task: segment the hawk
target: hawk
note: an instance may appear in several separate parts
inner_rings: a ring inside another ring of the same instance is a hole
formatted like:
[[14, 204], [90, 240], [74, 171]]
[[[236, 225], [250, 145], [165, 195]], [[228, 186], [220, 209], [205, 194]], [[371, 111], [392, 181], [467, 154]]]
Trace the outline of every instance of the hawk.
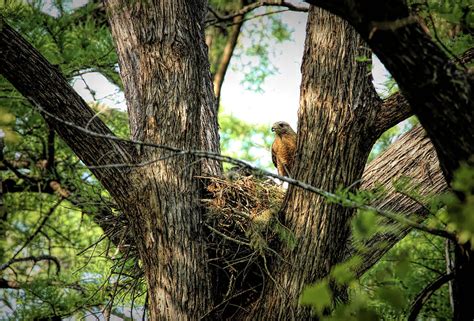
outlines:
[[297, 134], [291, 127], [288, 123], [281, 121], [273, 124], [271, 130], [276, 133], [275, 139], [272, 145], [272, 159], [273, 163], [277, 169], [279, 175], [286, 176], [291, 176], [291, 173], [293, 165], [296, 149], [296, 140]]

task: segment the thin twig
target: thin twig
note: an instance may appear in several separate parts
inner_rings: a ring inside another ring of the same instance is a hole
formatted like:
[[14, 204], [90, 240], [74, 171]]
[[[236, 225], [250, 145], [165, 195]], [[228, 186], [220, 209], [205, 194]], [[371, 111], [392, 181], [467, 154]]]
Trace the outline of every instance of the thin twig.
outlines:
[[240, 245], [243, 245], [251, 248], [252, 247], [250, 243], [244, 242], [231, 237], [217, 230], [209, 225], [205, 223], [204, 222], [204, 226], [205, 226], [214, 233], [218, 235], [219, 235], [225, 239]]
[[9, 260], [8, 262], [1, 265], [0, 266], [0, 271], [2, 271], [9, 267], [11, 265], [15, 263], [22, 262], [32, 261], [35, 263], [41, 261], [51, 261], [55, 263], [57, 269], [56, 270], [56, 274], [59, 274], [61, 269], [59, 260], [55, 257], [50, 255], [40, 255], [38, 256], [30, 256], [21, 258], [17, 258]]
[[40, 223], [36, 229], [27, 239], [21, 248], [15, 252], [15, 253], [9, 261], [5, 263], [0, 266], [0, 271], [2, 271], [8, 267], [13, 263], [14, 263], [16, 258], [21, 252], [25, 248], [29, 245], [29, 244], [39, 233], [45, 224], [46, 222], [53, 213], [58, 206], [59, 206], [63, 199], [61, 199], [53, 205], [45, 216]]
[[123, 138], [112, 135], [99, 133], [88, 130], [71, 122], [62, 119], [45, 110], [37, 104], [37, 108], [48, 117], [52, 118], [62, 123], [85, 133], [91, 136], [116, 141], [125, 142], [142, 146], [156, 148], [177, 153], [181, 156], [187, 155], [191, 155], [215, 160], [225, 162], [236, 165], [249, 170], [259, 175], [275, 178], [294, 186], [299, 187], [333, 201], [333, 202], [345, 207], [374, 212], [382, 216], [416, 229], [435, 235], [457, 241], [456, 235], [446, 230], [432, 228], [415, 222], [399, 214], [368, 205], [361, 204], [303, 182], [289, 177], [279, 175], [252, 165], [244, 161], [210, 151], [196, 150], [184, 150], [166, 145], [144, 142], [136, 140]]

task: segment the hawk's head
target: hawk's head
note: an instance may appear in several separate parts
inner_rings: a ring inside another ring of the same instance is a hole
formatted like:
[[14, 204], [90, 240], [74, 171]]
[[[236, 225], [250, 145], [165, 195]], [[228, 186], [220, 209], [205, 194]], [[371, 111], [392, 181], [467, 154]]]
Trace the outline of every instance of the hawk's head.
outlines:
[[290, 134], [295, 134], [294, 130], [291, 127], [288, 123], [283, 121], [278, 121], [280, 122], [275, 122], [272, 126], [271, 130], [277, 134], [277, 135]]

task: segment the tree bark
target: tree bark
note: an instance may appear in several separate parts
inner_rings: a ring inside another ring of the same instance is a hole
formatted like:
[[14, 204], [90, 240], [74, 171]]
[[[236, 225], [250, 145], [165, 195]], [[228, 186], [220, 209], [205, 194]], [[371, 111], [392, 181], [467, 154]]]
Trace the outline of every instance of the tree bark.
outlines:
[[452, 283], [453, 313], [453, 320], [458, 321], [470, 321], [474, 319], [474, 309], [472, 306], [472, 290], [474, 287], [474, 277], [473, 273], [474, 269], [474, 252], [471, 248], [471, 243], [461, 245], [457, 244], [454, 245], [454, 273], [455, 277]]
[[463, 160], [473, 163], [474, 145], [474, 104], [472, 98], [474, 94], [474, 75], [451, 61], [424, 30], [415, 16], [411, 15], [405, 2], [401, 0], [373, 2], [366, 0], [362, 1], [324, 0], [308, 0], [308, 2], [340, 16], [352, 24], [392, 75], [431, 139], [439, 157], [442, 170], [448, 182], [452, 180], [453, 174]]
[[[385, 192], [382, 197], [372, 202], [372, 206], [405, 215], [416, 222], [421, 222], [427, 218], [429, 214], [426, 201], [429, 197], [447, 191], [448, 187], [442, 172], [433, 146], [420, 124], [402, 136], [384, 152], [366, 166], [362, 179], [361, 190], [371, 190], [381, 185]], [[378, 225], [389, 227], [388, 232], [377, 234], [364, 244], [366, 250], [362, 254], [357, 252], [354, 247], [350, 246], [346, 257], [349, 258], [353, 255], [363, 255], [362, 265], [357, 268], [356, 272], [359, 277], [373, 266], [384, 254], [411, 231], [410, 227], [390, 220], [380, 218]], [[400, 178], [409, 179], [409, 184], [406, 188], [416, 190], [418, 198], [414, 198], [397, 190], [394, 185]]]
[[[113, 37], [116, 43], [121, 76], [127, 101], [132, 139], [171, 146], [185, 150], [206, 150], [219, 153], [219, 143], [216, 110], [204, 34], [205, 1], [179, 1], [133, 2], [117, 0], [110, 0], [106, 4]], [[137, 151], [137, 161], [142, 162], [163, 159], [162, 161], [135, 169], [130, 173], [133, 196], [124, 209], [129, 217], [135, 235], [139, 236], [137, 244], [148, 285], [150, 320], [194, 320], [205, 314], [212, 305], [210, 273], [207, 266], [206, 244], [202, 229], [202, 209], [200, 205], [202, 186], [195, 177], [205, 173], [215, 175], [220, 174], [220, 165], [215, 161], [197, 158], [192, 155], [173, 156], [171, 152], [153, 148], [142, 148]]]
[[[378, 101], [368, 70], [368, 64], [356, 61], [356, 57], [370, 54], [353, 28], [339, 18], [317, 8], [311, 8], [309, 12], [303, 61], [300, 106], [298, 114], [298, 134], [297, 153], [295, 163], [295, 178], [327, 191], [334, 192], [338, 187], [347, 186], [358, 187], [370, 150], [377, 137], [374, 135], [373, 124], [377, 116], [377, 109], [373, 107], [373, 101]], [[275, 283], [270, 282], [259, 309], [247, 319], [298, 320], [310, 318], [310, 310], [297, 304], [298, 298], [305, 284], [311, 283], [327, 275], [331, 266], [341, 261], [344, 257], [344, 251], [349, 235], [349, 224], [353, 210], [328, 202], [322, 197], [297, 188], [289, 187], [282, 213], [284, 223], [296, 236], [296, 245], [293, 251], [283, 247], [282, 254], [287, 262], [278, 262], [274, 271]]]

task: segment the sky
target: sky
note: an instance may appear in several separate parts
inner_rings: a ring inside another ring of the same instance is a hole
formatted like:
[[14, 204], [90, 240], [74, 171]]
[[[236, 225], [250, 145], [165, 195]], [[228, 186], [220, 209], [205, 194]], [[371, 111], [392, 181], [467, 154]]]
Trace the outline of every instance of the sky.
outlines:
[[[292, 30], [291, 40], [282, 43], [270, 42], [273, 51], [270, 56], [271, 62], [277, 70], [276, 74], [268, 76], [262, 86], [262, 92], [248, 91], [242, 81], [244, 74], [238, 69], [239, 63], [234, 57], [225, 78], [222, 90], [221, 107], [224, 113], [233, 115], [247, 122], [263, 124], [270, 126], [275, 122], [283, 120], [289, 122], [296, 130], [297, 116], [297, 111], [299, 100], [299, 88], [301, 80], [301, 74], [300, 69], [303, 52], [307, 14], [298, 12], [287, 12], [280, 14], [284, 23]], [[86, 101], [93, 101], [92, 97], [86, 87], [84, 81], [96, 92], [96, 98], [101, 102], [113, 108], [126, 109], [125, 99], [119, 90], [98, 73], [90, 73], [83, 76], [83, 79], [75, 79], [73, 86]], [[381, 63], [375, 57], [373, 64], [374, 83], [377, 89], [382, 90], [388, 74]], [[239, 45], [244, 47], [249, 45], [250, 41], [242, 36], [239, 40]], [[243, 35], [252, 35], [251, 30], [244, 30]]]
[[[301, 12], [286, 12], [279, 14], [282, 20], [292, 32], [290, 40], [278, 43], [270, 37], [269, 44], [271, 48], [270, 59], [277, 72], [267, 77], [261, 87], [262, 91], [256, 92], [247, 89], [246, 85], [242, 83], [245, 74], [239, 69], [243, 63], [237, 58], [232, 58], [223, 85], [221, 96], [221, 111], [225, 114], [230, 114], [249, 123], [266, 125], [269, 129], [268, 133], [272, 134], [270, 130], [273, 123], [277, 121], [287, 121], [296, 131], [301, 77], [301, 67], [304, 45], [307, 13]], [[94, 100], [84, 83], [94, 90], [97, 101], [111, 107], [126, 110], [126, 105], [123, 93], [99, 73], [88, 73], [74, 80], [73, 87], [88, 103]], [[255, 141], [255, 145], [251, 149], [251, 153], [256, 159], [253, 165], [267, 168], [269, 170], [276, 170], [271, 164], [271, 152], [264, 147], [260, 141]], [[389, 74], [374, 55], [373, 60], [373, 74], [375, 87], [381, 94], [385, 88], [384, 84]], [[240, 52], [251, 44], [252, 23], [246, 23], [239, 39]], [[242, 148], [241, 143], [235, 140], [223, 154], [239, 153]], [[240, 57], [245, 61], [248, 57]]]

